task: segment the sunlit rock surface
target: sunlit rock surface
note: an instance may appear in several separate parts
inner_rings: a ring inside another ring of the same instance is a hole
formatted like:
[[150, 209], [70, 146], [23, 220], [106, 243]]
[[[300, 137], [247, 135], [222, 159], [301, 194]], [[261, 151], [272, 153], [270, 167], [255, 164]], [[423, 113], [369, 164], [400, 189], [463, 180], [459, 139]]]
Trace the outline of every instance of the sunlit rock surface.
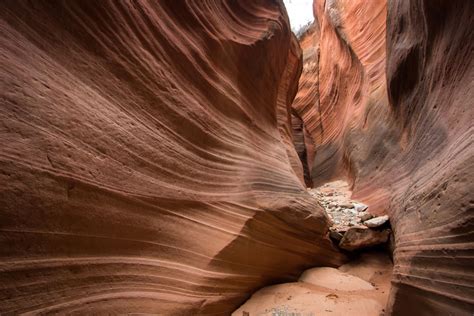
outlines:
[[175, 315], [228, 315], [254, 291], [270, 282], [293, 280], [306, 268], [318, 265], [334, 266], [343, 260], [324, 235], [328, 227], [327, 217], [305, 190], [302, 165], [292, 144], [290, 105], [297, 90], [297, 80], [301, 67], [301, 52], [291, 35], [285, 10], [279, 1], [23, 1], [0, 1], [1, 126], [0, 184], [0, 314], [36, 313], [81, 314], [153, 313]]
[[392, 294], [388, 311], [397, 315], [420, 314], [425, 315], [444, 314], [469, 315], [474, 309], [474, 300], [472, 264], [474, 260], [474, 218], [473, 207], [474, 177], [473, 142], [474, 136], [473, 123], [474, 73], [472, 61], [474, 19], [474, 1], [433, 1], [429, 0], [383, 1], [315, 0], [314, 7], [316, 22], [299, 40], [305, 56], [300, 87], [292, 107], [303, 120], [303, 128], [309, 136], [305, 138], [307, 157], [312, 182], [316, 185], [335, 179], [347, 179], [352, 182], [354, 198], [367, 204], [374, 215], [389, 214], [396, 240], [395, 261]]

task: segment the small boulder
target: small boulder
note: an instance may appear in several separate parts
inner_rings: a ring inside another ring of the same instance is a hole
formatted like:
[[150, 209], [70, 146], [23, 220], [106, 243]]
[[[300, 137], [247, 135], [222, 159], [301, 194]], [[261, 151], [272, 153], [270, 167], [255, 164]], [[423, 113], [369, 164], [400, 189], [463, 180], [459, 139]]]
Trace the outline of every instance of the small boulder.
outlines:
[[368, 226], [366, 227], [374, 228], [379, 227], [386, 223], [389, 219], [390, 218], [386, 215], [377, 217], [364, 221], [364, 225]]
[[390, 235], [391, 231], [388, 229], [381, 231], [372, 230], [366, 227], [362, 226], [354, 226], [350, 227], [344, 235], [339, 244], [340, 248], [351, 251], [369, 247], [381, 244], [386, 243]]

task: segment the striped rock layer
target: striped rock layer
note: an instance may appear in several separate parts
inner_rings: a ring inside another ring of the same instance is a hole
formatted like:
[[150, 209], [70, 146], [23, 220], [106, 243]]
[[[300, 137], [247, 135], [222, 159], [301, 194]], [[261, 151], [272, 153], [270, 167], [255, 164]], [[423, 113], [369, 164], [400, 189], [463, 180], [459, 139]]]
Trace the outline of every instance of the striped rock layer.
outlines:
[[140, 1], [46, 1], [6, 0], [0, 2], [0, 92], [1, 96], [0, 153], [0, 315], [27, 313], [86, 314], [149, 313], [171, 315], [228, 315], [254, 291], [268, 283], [295, 279], [305, 268], [317, 265], [336, 266], [344, 259], [325, 236], [329, 221], [315, 200], [306, 193], [303, 178], [304, 170], [293, 146], [291, 107], [302, 65], [298, 43], [290, 31], [286, 12], [281, 1], [266, 0]]
[[316, 185], [335, 179], [346, 178], [352, 182], [354, 198], [367, 203], [372, 214], [390, 214], [396, 242], [394, 274], [388, 311], [396, 315], [470, 315], [474, 309], [474, 197], [474, 143], [474, 68], [472, 54], [474, 47], [474, 2], [418, 0], [390, 1], [314, 0], [315, 23], [300, 39], [304, 59], [299, 91], [292, 106], [294, 114], [303, 121], [297, 128], [304, 131], [304, 139], [295, 142], [300, 156], [309, 171], [306, 181]]

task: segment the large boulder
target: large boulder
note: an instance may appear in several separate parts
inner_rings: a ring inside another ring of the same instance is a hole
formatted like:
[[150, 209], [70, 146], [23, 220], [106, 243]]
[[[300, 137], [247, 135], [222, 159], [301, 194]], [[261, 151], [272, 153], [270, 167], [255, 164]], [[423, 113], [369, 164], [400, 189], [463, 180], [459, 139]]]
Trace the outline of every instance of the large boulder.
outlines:
[[339, 243], [339, 247], [343, 249], [351, 251], [358, 250], [375, 246], [386, 243], [388, 240], [391, 232], [389, 229], [381, 230], [381, 231], [370, 229], [364, 226], [355, 226], [349, 228], [345, 233]]

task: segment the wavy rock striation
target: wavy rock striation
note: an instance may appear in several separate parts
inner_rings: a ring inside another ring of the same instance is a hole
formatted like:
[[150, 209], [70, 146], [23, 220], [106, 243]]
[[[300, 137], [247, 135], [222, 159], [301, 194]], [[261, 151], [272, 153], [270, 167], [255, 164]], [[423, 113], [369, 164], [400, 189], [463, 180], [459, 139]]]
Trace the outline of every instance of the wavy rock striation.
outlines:
[[0, 2], [1, 129], [0, 178], [0, 314], [37, 313], [115, 314], [133, 312], [178, 315], [228, 315], [256, 289], [272, 281], [292, 280], [306, 268], [317, 265], [334, 266], [344, 260], [325, 236], [329, 220], [314, 199], [306, 193], [303, 183], [303, 169], [292, 143], [290, 105], [297, 90], [297, 79], [301, 70], [301, 52], [290, 32], [286, 13], [280, 1], [261, 0], [235, 1], [7, 1]]
[[308, 159], [302, 162], [311, 166], [310, 177], [315, 185], [335, 179], [346, 178], [352, 182], [354, 198], [368, 204], [371, 214], [389, 214], [396, 240], [395, 262], [389, 311], [396, 315], [420, 314], [424, 315], [443, 314], [469, 315], [474, 309], [474, 300], [472, 264], [474, 257], [474, 200], [473, 127], [474, 69], [472, 60], [474, 19], [474, 3], [470, 1], [435, 1], [427, 0], [385, 1], [314, 0], [316, 23], [299, 41], [305, 54], [300, 88], [293, 104], [293, 110], [301, 117], [308, 136], [305, 140]]
[[395, 168], [394, 163], [387, 164], [385, 179], [392, 177], [395, 190], [390, 203], [392, 214], [391, 220], [396, 230], [396, 262], [392, 302], [394, 313], [403, 314], [414, 305], [425, 313], [452, 313], [458, 315], [470, 315], [474, 309], [474, 276], [473, 272], [474, 250], [474, 159], [474, 110], [472, 102], [474, 98], [474, 67], [472, 56], [474, 49], [474, 3], [470, 1], [425, 1], [392, 2], [388, 12], [387, 35], [387, 79], [389, 95], [395, 120], [402, 127], [398, 142], [401, 149], [397, 154], [402, 170]]

